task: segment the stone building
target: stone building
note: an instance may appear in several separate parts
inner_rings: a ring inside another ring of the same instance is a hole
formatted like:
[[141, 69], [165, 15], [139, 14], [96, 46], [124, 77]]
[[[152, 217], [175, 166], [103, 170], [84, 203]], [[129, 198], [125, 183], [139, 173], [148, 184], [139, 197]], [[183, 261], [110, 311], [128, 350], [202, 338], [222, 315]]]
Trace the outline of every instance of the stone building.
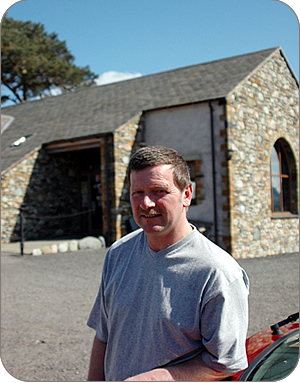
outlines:
[[130, 156], [139, 147], [146, 145], [166, 145], [179, 151], [186, 159], [190, 167], [194, 191], [193, 201], [187, 217], [206, 233], [209, 238], [230, 252], [235, 258], [261, 256], [298, 251], [298, 181], [299, 155], [298, 82], [280, 46], [279, 47], [262, 51], [160, 73], [108, 85], [82, 89], [78, 91], [2, 109], [1, 125], [2, 137], [2, 192], [1, 211], [2, 241], [14, 241], [20, 239], [20, 207], [22, 211], [25, 239], [35, 239], [92, 235], [103, 235], [108, 245], [134, 228], [131, 212], [126, 172]]

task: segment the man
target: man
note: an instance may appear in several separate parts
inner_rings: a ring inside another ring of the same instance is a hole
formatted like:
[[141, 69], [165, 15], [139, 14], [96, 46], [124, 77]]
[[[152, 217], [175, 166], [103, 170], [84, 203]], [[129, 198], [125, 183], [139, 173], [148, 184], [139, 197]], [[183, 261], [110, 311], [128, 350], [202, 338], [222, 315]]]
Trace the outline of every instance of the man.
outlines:
[[245, 273], [231, 256], [210, 241], [189, 224], [186, 216], [192, 197], [192, 189], [188, 166], [180, 154], [174, 150], [163, 147], [147, 147], [138, 150], [130, 160], [128, 174], [130, 185], [130, 197], [134, 219], [141, 229], [129, 234], [112, 245], [107, 254], [103, 270], [102, 280], [98, 295], [87, 324], [96, 330], [90, 363], [89, 380], [128, 380], [145, 381], [149, 380], [168, 381], [220, 380], [247, 367], [245, 344], [248, 321], [248, 279]]

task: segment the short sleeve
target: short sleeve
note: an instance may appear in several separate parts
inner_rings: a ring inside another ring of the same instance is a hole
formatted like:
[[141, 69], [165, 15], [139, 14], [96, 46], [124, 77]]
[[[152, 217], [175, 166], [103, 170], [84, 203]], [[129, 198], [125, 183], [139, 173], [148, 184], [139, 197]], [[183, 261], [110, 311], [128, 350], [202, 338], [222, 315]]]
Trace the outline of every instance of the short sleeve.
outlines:
[[101, 284], [93, 307], [87, 322], [87, 325], [96, 331], [96, 337], [101, 341], [105, 343], [107, 342], [108, 335], [107, 326], [107, 314], [105, 308], [105, 303], [103, 291], [104, 291], [104, 279], [102, 275]]
[[225, 288], [221, 289], [212, 297], [207, 301], [203, 309], [201, 317], [200, 329], [203, 343], [205, 350], [202, 354], [202, 358], [205, 364], [218, 371], [231, 373], [242, 370], [247, 367], [247, 358], [245, 345], [248, 325], [248, 278], [244, 272], [243, 277], [239, 278], [232, 282]]

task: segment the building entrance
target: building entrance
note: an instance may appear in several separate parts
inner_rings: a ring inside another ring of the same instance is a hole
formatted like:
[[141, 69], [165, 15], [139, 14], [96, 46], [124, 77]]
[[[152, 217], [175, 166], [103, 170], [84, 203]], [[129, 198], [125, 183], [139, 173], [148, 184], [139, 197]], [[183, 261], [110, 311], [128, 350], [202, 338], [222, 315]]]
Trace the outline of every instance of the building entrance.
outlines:
[[102, 221], [102, 189], [101, 166], [100, 150], [86, 150], [78, 152], [78, 156], [80, 177], [81, 207], [82, 214], [81, 225], [81, 232], [89, 235], [93, 235], [97, 236], [102, 235], [103, 228]]

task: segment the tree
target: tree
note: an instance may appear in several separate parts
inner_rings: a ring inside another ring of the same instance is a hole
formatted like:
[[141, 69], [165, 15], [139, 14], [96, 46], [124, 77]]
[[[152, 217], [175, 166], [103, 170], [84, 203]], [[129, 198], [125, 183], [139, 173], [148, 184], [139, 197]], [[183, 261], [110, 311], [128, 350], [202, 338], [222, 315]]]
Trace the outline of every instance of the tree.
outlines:
[[95, 79], [97, 75], [90, 71], [89, 66], [81, 68], [74, 65], [74, 56], [68, 51], [65, 41], [59, 41], [56, 33], [47, 34], [42, 24], [29, 21], [25, 22], [19, 21], [4, 17], [2, 21], [1, 38], [1, 84], [5, 85], [13, 94], [12, 98], [9, 96], [1, 96], [1, 103], [10, 99], [16, 103], [28, 101], [31, 97], [50, 95], [52, 89], [57, 87], [63, 91], [73, 90], [85, 86], [90, 86], [95, 84]]

